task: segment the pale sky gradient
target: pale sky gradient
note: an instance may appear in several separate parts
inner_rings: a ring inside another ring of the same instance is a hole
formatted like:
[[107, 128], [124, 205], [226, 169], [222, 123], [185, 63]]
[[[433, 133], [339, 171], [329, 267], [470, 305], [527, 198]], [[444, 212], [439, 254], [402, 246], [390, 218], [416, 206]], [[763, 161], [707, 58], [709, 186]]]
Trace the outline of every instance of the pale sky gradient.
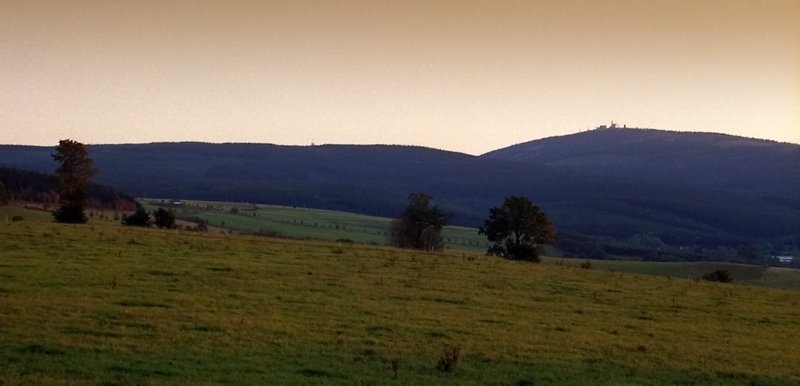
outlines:
[[66, 137], [89, 143], [119, 143], [164, 141], [257, 142], [286, 144], [377, 143], [420, 145], [477, 154], [524, 141], [585, 130], [613, 120], [632, 126], [691, 131], [711, 131], [800, 143], [800, 0], [694, 0], [352, 1], [223, 1], [0, 0], [0, 143], [50, 145]]

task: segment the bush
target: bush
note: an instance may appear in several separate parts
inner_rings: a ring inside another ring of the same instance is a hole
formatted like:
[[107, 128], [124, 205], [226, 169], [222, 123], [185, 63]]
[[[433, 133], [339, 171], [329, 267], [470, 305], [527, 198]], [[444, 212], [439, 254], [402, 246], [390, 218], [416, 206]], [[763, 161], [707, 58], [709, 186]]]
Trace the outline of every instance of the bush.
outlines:
[[454, 371], [460, 356], [460, 348], [456, 346], [451, 347], [445, 347], [439, 360], [436, 367], [439, 370], [445, 372], [450, 372]]
[[57, 210], [52, 213], [56, 222], [62, 223], [85, 224], [88, 220], [84, 212], [83, 206], [72, 205], [64, 204]]
[[163, 208], [160, 208], [154, 213], [155, 223], [159, 228], [163, 228], [170, 229], [174, 227], [176, 219], [175, 214], [172, 210], [167, 210]]
[[127, 215], [123, 215], [122, 220], [122, 225], [132, 226], [136, 226], [147, 227], [151, 225], [151, 221], [150, 216], [142, 206], [139, 206], [136, 212], [129, 216]]
[[715, 270], [715, 271], [707, 273], [702, 276], [702, 279], [709, 281], [728, 283], [733, 282], [733, 280], [728, 271], [722, 270]]

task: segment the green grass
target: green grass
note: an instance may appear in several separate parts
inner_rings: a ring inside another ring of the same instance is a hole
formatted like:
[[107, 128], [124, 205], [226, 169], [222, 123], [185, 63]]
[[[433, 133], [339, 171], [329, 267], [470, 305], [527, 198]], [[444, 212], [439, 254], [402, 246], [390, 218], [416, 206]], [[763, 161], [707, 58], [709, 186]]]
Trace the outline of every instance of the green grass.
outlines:
[[[796, 352], [799, 346], [800, 292], [758, 287], [576, 268], [553, 263], [529, 264], [464, 253], [428, 254], [375, 246], [269, 239], [260, 237], [128, 228], [102, 223], [79, 226], [26, 222], [0, 224], [0, 384], [311, 384], [608, 385], [714, 384], [725, 385], [797, 385], [800, 381]], [[459, 346], [462, 354], [454, 373], [442, 373], [435, 368], [445, 346]], [[394, 379], [389, 361], [399, 363], [398, 379]]]
[[0, 221], [7, 223], [11, 222], [14, 217], [22, 218], [22, 221], [49, 222], [53, 222], [53, 215], [48, 211], [35, 209], [31, 209], [15, 206], [0, 206]]
[[[235, 203], [199, 201], [184, 201], [184, 205], [173, 208], [184, 216], [202, 218], [217, 226], [224, 224], [226, 228], [240, 232], [255, 233], [270, 231], [285, 237], [318, 240], [351, 240], [357, 243], [377, 245], [385, 245], [385, 233], [391, 219], [343, 212], [302, 208]], [[800, 290], [800, 270], [792, 269], [717, 262], [647, 262], [627, 260], [591, 260], [594, 269], [683, 278], [699, 278], [704, 274], [718, 269], [728, 271], [736, 282], [770, 287]], [[478, 229], [448, 226], [443, 231], [448, 250], [482, 253], [486, 248], [486, 240], [476, 233]], [[27, 221], [53, 221], [50, 212], [10, 206], [0, 207], [0, 219], [5, 218], [7, 223], [15, 216], [21, 216]], [[111, 220], [113, 212], [95, 210], [89, 224], [104, 223]], [[584, 260], [545, 258], [547, 261], [579, 266]], [[152, 211], [160, 206], [145, 200], [145, 206]], [[239, 214], [231, 214], [231, 208], [241, 209]]]
[[[12, 205], [0, 206], [0, 223], [8, 223], [13, 222], [14, 217], [22, 218], [21, 222], [53, 222], [54, 218], [51, 211], [40, 208], [32, 207], [31, 208]], [[86, 211], [89, 224], [99, 224], [118, 223], [118, 220], [113, 220], [114, 211], [101, 209], [90, 209]]]
[[[800, 290], [800, 269], [772, 267], [719, 262], [651, 262], [616, 260], [591, 260], [592, 267], [597, 269], [681, 278], [699, 278], [704, 274], [718, 270], [727, 270], [735, 282], [739, 283], [771, 287]], [[562, 261], [568, 264], [579, 265], [582, 260], [551, 259], [555, 261]]]
[[[358, 243], [384, 245], [387, 241], [386, 233], [389, 228], [391, 219], [336, 211], [278, 206], [245, 204], [237, 203], [197, 201], [183, 201], [184, 205], [172, 207], [180, 217], [192, 217], [205, 220], [211, 225], [248, 233], [266, 233], [301, 239], [334, 240], [347, 239]], [[478, 230], [474, 228], [448, 226], [442, 231], [447, 249], [485, 252], [488, 246], [486, 239], [478, 234]], [[152, 212], [160, 205], [147, 199], [143, 199], [146, 208]], [[239, 211], [236, 215], [230, 211], [234, 208]]]

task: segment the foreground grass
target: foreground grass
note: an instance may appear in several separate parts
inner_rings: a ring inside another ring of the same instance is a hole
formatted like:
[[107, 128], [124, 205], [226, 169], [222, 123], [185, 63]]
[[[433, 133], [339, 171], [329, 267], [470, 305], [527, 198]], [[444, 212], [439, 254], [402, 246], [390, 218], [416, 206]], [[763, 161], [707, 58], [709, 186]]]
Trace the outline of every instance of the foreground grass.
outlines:
[[[800, 269], [776, 267], [771, 267], [721, 262], [650, 262], [623, 260], [590, 260], [592, 268], [611, 271], [663, 276], [677, 278], [700, 278], [704, 274], [718, 270], [728, 271], [735, 282], [745, 284], [787, 289], [800, 290]], [[549, 262], [559, 264], [578, 265], [585, 260], [580, 260], [549, 258]]]
[[[494, 384], [498, 385], [547, 384], [696, 384], [787, 385], [800, 383], [797, 350], [799, 346], [800, 292], [573, 268], [561, 265], [517, 263], [474, 255], [413, 253], [378, 247], [272, 240], [263, 238], [124, 228], [100, 224], [77, 226], [25, 222], [0, 224], [0, 384], [150, 383], [155, 384]], [[444, 346], [460, 346], [462, 356], [452, 374], [434, 369]], [[390, 364], [395, 359], [399, 365], [398, 378], [394, 379]]]

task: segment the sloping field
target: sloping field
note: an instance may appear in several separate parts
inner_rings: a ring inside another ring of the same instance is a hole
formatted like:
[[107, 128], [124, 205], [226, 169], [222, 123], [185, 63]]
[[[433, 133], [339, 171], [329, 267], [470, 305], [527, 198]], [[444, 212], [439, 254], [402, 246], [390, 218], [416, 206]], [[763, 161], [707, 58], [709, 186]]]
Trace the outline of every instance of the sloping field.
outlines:
[[682, 278], [700, 278], [703, 274], [719, 270], [725, 270], [730, 274], [734, 281], [739, 283], [799, 290], [800, 286], [800, 269], [773, 267], [767, 267], [751, 265], [716, 262], [651, 262], [610, 260], [602, 261], [592, 260], [592, 267], [605, 270]]
[[47, 222], [53, 222], [53, 215], [50, 211], [30, 209], [16, 206], [0, 206], [0, 221], [7, 223], [14, 221], [15, 217], [24, 221]]
[[[125, 228], [99, 223], [81, 226], [22, 222], [0, 224], [0, 384], [310, 384], [609, 385], [647, 384], [794, 385], [800, 383], [796, 352], [799, 346], [800, 292], [569, 267], [565, 265], [520, 263], [470, 254], [424, 254], [379, 247], [215, 234]], [[453, 372], [436, 370], [444, 347], [457, 347], [460, 354]]]
[[[214, 226], [222, 227], [242, 232], [270, 234], [295, 238], [304, 238], [322, 240], [351, 240], [359, 243], [384, 245], [388, 242], [386, 234], [392, 219], [337, 211], [266, 205], [259, 205], [224, 202], [194, 201], [182, 201], [181, 205], [166, 205], [155, 203], [145, 198], [146, 208], [152, 211], [159, 207], [171, 207], [179, 216], [201, 219]], [[442, 232], [448, 249], [484, 252], [488, 246], [486, 239], [478, 234], [478, 229], [452, 226], [446, 226]]]

